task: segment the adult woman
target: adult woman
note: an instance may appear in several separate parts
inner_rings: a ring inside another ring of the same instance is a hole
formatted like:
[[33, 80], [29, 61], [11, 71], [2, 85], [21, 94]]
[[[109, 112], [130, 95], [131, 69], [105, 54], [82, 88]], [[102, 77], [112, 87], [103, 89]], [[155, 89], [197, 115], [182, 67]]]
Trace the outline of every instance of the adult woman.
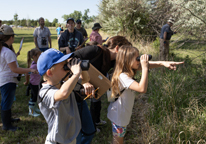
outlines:
[[3, 124], [3, 130], [8, 130], [15, 131], [20, 128], [12, 126], [11, 122], [18, 121], [21, 119], [12, 119], [11, 116], [11, 108], [13, 101], [15, 93], [16, 87], [16, 83], [18, 83], [18, 74], [21, 74], [30, 72], [34, 73], [38, 73], [36, 70], [27, 68], [20, 68], [18, 65], [17, 58], [12, 45], [14, 41], [14, 32], [12, 28], [6, 25], [2, 25], [0, 29], [0, 80], [1, 100], [1, 117]]

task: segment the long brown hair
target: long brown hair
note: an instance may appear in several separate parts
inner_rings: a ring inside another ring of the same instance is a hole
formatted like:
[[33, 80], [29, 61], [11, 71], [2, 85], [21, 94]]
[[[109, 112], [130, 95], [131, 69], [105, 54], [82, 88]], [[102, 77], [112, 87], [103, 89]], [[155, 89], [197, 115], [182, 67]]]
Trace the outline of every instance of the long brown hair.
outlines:
[[31, 58], [34, 56], [36, 56], [40, 53], [42, 52], [37, 48], [35, 48], [31, 49], [29, 52], [28, 50], [27, 57], [27, 63], [28, 69], [30, 67], [31, 63]]
[[114, 97], [118, 94], [120, 94], [119, 83], [119, 76], [121, 73], [125, 73], [126, 74], [130, 77], [134, 77], [136, 70], [132, 69], [132, 64], [133, 64], [136, 57], [139, 52], [137, 48], [128, 45], [124, 45], [119, 48], [116, 59], [116, 64], [112, 78], [111, 82], [112, 92], [112, 97]]
[[[0, 54], [3, 46], [3, 42], [4, 43], [10, 39], [10, 37], [14, 37], [14, 35], [4, 35], [1, 31], [0, 34]], [[8, 48], [14, 52], [13, 46], [12, 45], [8, 47]]]

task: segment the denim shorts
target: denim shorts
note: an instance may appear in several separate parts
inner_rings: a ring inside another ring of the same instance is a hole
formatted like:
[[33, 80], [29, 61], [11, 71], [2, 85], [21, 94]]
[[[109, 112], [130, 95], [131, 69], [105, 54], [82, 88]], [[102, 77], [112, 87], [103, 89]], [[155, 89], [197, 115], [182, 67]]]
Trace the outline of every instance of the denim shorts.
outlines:
[[43, 52], [49, 49], [50, 48], [38, 48]]
[[14, 98], [16, 89], [16, 83], [8, 83], [0, 87], [1, 93], [1, 110], [5, 110], [3, 111], [11, 109], [11, 107], [13, 103]]
[[126, 133], [126, 130], [127, 126], [119, 126], [114, 123], [115, 122], [110, 122], [112, 123], [112, 128], [113, 136], [122, 137], [124, 137]]

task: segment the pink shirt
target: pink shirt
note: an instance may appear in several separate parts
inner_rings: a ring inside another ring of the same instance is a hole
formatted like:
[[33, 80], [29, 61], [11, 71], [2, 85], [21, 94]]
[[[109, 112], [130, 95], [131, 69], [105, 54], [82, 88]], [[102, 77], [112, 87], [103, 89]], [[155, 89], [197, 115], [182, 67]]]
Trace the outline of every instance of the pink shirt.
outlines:
[[90, 41], [95, 41], [99, 43], [101, 46], [102, 44], [102, 36], [96, 31], [92, 31], [92, 33], [90, 35]]
[[[33, 72], [30, 76], [30, 83], [33, 85], [39, 85], [41, 78], [40, 74], [33, 74]], [[32, 69], [38, 70], [37, 69], [37, 64], [33, 61], [30, 67]]]

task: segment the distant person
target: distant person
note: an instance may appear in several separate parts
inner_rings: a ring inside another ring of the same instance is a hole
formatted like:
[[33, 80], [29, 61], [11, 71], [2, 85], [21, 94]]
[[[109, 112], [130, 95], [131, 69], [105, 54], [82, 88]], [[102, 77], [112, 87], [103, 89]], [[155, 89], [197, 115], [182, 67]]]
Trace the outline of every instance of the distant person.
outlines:
[[68, 18], [66, 24], [67, 29], [62, 33], [60, 39], [58, 40], [59, 50], [63, 52], [64, 54], [68, 54], [72, 52], [73, 52], [79, 48], [80, 48], [80, 46], [83, 42], [84, 41], [83, 36], [80, 32], [75, 29], [74, 30], [75, 24], [75, 22], [73, 18]]
[[102, 28], [100, 24], [99, 23], [95, 23], [93, 27], [92, 28], [93, 31], [92, 32], [90, 35], [90, 41], [95, 41], [99, 43], [101, 45], [103, 45], [101, 44], [105, 42], [105, 40], [102, 40], [102, 36], [99, 34], [99, 30]]
[[23, 74], [31, 72], [34, 73], [38, 73], [37, 70], [28, 68], [23, 68], [19, 67], [16, 55], [12, 45], [14, 42], [14, 36], [15, 34], [13, 30], [10, 26], [4, 25], [0, 27], [0, 63], [0, 81], [1, 101], [1, 117], [3, 125], [2, 129], [4, 130], [15, 131], [22, 128], [13, 126], [12, 123], [14, 122], [18, 122], [20, 121], [19, 117], [18, 119], [14, 119], [10, 116], [12, 116], [11, 109], [13, 102], [15, 94], [16, 88], [17, 83], [19, 82], [21, 78], [19, 74]]
[[63, 27], [62, 25], [60, 33], [63, 33], [64, 31]]
[[162, 30], [161, 28], [160, 39], [160, 49], [159, 60], [164, 60], [162, 61], [168, 60], [169, 56], [169, 46], [170, 40], [173, 34], [176, 34], [176, 32], [174, 32], [171, 30], [171, 26], [172, 27], [174, 23], [174, 19], [170, 18], [167, 22], [167, 24], [163, 25]]
[[[43, 52], [52, 47], [51, 39], [50, 35], [51, 36], [50, 30], [46, 27], [43, 25], [45, 25], [44, 20], [44, 18], [40, 17], [39, 19], [39, 23], [40, 27], [37, 27], [34, 31], [33, 35], [34, 37], [34, 41], [36, 48], [38, 48]], [[49, 46], [50, 44], [50, 48]]]
[[[77, 83], [84, 83], [89, 80], [89, 76], [87, 71], [82, 71], [80, 66], [80, 62], [75, 58], [69, 59], [72, 57], [72, 53], [65, 55], [59, 51], [55, 49], [51, 48], [40, 55], [40, 56], [37, 62], [37, 68], [39, 73], [43, 78], [46, 82], [43, 83], [39, 93], [39, 106], [42, 113], [48, 125], [48, 133], [46, 139], [45, 144], [76, 144], [76, 138], [79, 133], [81, 129], [81, 123], [75, 96], [73, 91]], [[62, 69], [67, 62], [68, 70]], [[70, 73], [70, 77], [66, 77], [67, 73]]]
[[57, 34], [57, 40], [58, 40], [61, 34], [61, 25], [59, 25], [56, 30]]
[[0, 22], [0, 28], [2, 24], [2, 23], [1, 19]]
[[[40, 116], [41, 115], [37, 113], [41, 111], [36, 107], [36, 104], [39, 90], [39, 86], [41, 79], [41, 78], [40, 74], [35, 74], [31, 73], [30, 75], [28, 74], [26, 74], [26, 82], [25, 80], [24, 85], [28, 85], [31, 91], [31, 98], [28, 105], [29, 105], [29, 115], [36, 117]], [[37, 70], [37, 61], [41, 53], [41, 51], [37, 48], [36, 48], [29, 50], [27, 54], [27, 58], [28, 68], [29, 66], [32, 70], [33, 69]], [[34, 61], [31, 61], [32, 60]]]
[[84, 41], [87, 37], [88, 39], [88, 35], [87, 32], [82, 26], [81, 20], [78, 19], [76, 22], [76, 26], [75, 29], [82, 33], [82, 34], [84, 38]]

